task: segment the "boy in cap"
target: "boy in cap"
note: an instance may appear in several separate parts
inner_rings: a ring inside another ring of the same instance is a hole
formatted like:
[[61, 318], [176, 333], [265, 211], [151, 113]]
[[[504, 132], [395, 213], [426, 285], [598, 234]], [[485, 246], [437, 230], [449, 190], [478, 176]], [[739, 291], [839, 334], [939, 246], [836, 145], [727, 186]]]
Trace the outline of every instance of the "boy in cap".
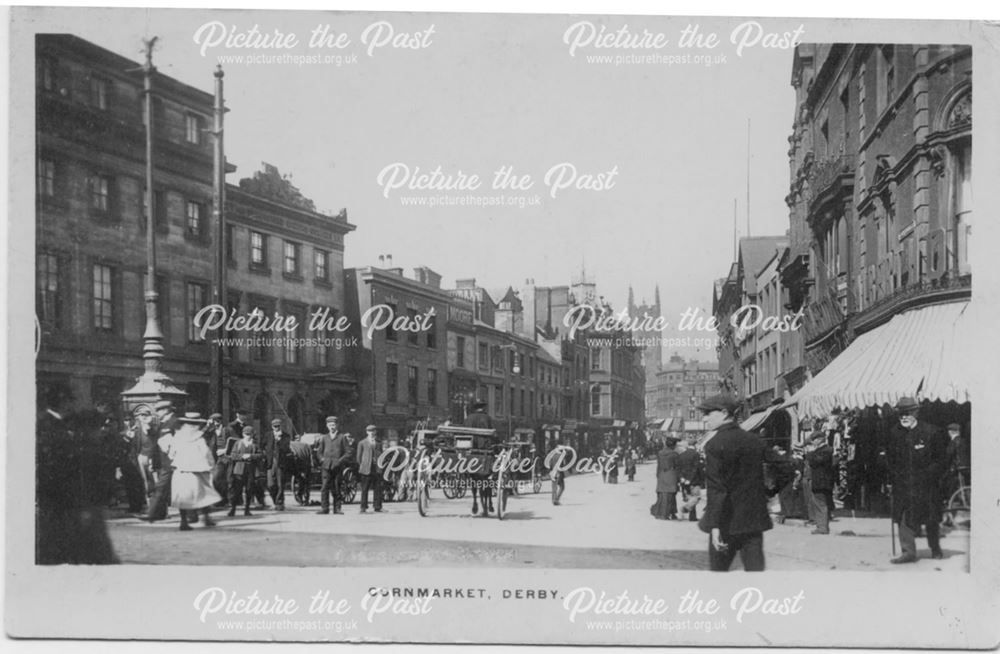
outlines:
[[702, 531], [710, 534], [709, 545], [710, 569], [714, 571], [728, 571], [738, 551], [746, 571], [764, 571], [763, 532], [772, 528], [765, 489], [764, 472], [765, 446], [758, 437], [739, 428], [734, 418], [740, 405], [736, 398], [728, 394], [720, 394], [707, 399], [698, 406], [704, 415], [707, 429], [713, 429], [717, 432], [705, 445], [706, 468], [705, 473], [707, 501], [699, 526]]
[[931, 425], [918, 421], [919, 403], [913, 397], [901, 397], [895, 406], [899, 417], [899, 425], [893, 429], [887, 454], [893, 506], [892, 520], [899, 524], [899, 540], [902, 552], [900, 556], [890, 560], [895, 564], [911, 563], [918, 559], [915, 540], [920, 525], [924, 525], [932, 558], [941, 560], [939, 525], [941, 521], [941, 504], [940, 481], [947, 464], [948, 439], [939, 429]]

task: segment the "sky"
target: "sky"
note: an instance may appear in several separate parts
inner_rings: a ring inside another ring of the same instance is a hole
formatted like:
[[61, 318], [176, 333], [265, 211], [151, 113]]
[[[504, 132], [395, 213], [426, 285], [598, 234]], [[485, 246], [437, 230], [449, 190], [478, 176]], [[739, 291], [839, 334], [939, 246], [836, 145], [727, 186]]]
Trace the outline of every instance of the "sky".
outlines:
[[[34, 10], [33, 22], [49, 32], [69, 32], [139, 61], [144, 37], [159, 36], [153, 62], [161, 73], [211, 93], [215, 64], [222, 62], [225, 74], [227, 158], [239, 168], [229, 182], [251, 175], [264, 161], [274, 164], [323, 210], [346, 210], [357, 230], [346, 238], [345, 266], [379, 265], [380, 254], [408, 270], [425, 264], [443, 275], [446, 288], [457, 279], [475, 277], [483, 287], [566, 284], [583, 269], [615, 308], [624, 307], [630, 285], [637, 301], [651, 301], [658, 284], [665, 317], [673, 326], [688, 307], [710, 311], [713, 280], [726, 275], [733, 257], [734, 217], [740, 237], [749, 230], [754, 235], [783, 234], [788, 227], [788, 142], [795, 105], [790, 80], [792, 50], [749, 45], [739, 53], [730, 36], [744, 18], [326, 12], [47, 8]], [[473, 190], [386, 188], [387, 168], [399, 182], [438, 169], [455, 184], [477, 174], [480, 186]], [[298, 40], [292, 48], [239, 47], [234, 39], [254, 29], [263, 34]], [[510, 206], [415, 206], [405, 203], [471, 197], [483, 201], [501, 196]], [[494, 174], [507, 166], [515, 177], [531, 176], [531, 189], [493, 189]], [[763, 33], [786, 34], [809, 21], [763, 18], [757, 21]], [[681, 47], [679, 36], [690, 25], [705, 39], [715, 33], [716, 47]], [[310, 35], [321, 25], [344, 47], [309, 47]], [[621, 47], [631, 39], [667, 42], [658, 48]], [[714, 348], [682, 350], [681, 354], [714, 360]], [[321, 63], [290, 63], [285, 55], [321, 58]], [[661, 58], [654, 62], [627, 63], [623, 57]], [[286, 58], [265, 64], [261, 56]], [[587, 58], [609, 56], [609, 63]]]

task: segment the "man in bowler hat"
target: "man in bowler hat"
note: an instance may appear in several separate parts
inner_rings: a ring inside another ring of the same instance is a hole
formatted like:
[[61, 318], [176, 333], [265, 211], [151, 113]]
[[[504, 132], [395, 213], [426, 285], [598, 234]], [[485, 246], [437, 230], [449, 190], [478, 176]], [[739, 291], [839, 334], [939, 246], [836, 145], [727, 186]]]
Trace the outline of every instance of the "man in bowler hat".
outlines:
[[941, 559], [943, 555], [940, 545], [941, 500], [940, 481], [947, 464], [948, 438], [940, 429], [918, 420], [919, 404], [914, 397], [901, 397], [895, 406], [899, 417], [899, 425], [893, 428], [887, 453], [893, 508], [892, 520], [898, 524], [901, 555], [890, 560], [895, 564], [911, 563], [918, 559], [915, 539], [921, 525], [925, 526], [926, 535], [932, 558]]
[[699, 526], [703, 532], [709, 533], [709, 555], [710, 569], [714, 571], [728, 571], [738, 551], [746, 571], [763, 571], [765, 566], [763, 547], [763, 532], [773, 527], [768, 511], [764, 477], [765, 446], [758, 437], [739, 428], [734, 417], [740, 404], [736, 398], [726, 393], [707, 398], [698, 408], [704, 413], [707, 428], [716, 430], [716, 434], [705, 444], [707, 501]]

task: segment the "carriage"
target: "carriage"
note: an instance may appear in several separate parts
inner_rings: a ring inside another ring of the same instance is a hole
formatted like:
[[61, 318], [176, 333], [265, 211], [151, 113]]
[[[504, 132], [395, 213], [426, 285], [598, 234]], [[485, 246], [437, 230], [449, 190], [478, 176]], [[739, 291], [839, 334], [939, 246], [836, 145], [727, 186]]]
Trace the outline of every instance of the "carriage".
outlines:
[[436, 430], [422, 430], [415, 442], [415, 453], [414, 460], [416, 493], [419, 513], [424, 517], [430, 516], [433, 489], [440, 488], [448, 499], [464, 496], [466, 489], [472, 488], [475, 508], [478, 495], [482, 494], [485, 507], [490, 500], [494, 489], [498, 490], [496, 505], [497, 517], [502, 520], [506, 512], [506, 497], [513, 491], [514, 481], [507, 468], [514, 451], [513, 444], [503, 442], [493, 429], [443, 425]]

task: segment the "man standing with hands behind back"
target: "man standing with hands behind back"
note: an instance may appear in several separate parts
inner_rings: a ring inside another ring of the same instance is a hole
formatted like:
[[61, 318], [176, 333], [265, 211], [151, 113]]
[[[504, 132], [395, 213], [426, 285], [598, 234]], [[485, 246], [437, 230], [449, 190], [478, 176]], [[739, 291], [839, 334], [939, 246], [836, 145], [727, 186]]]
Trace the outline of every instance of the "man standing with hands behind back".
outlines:
[[768, 512], [764, 478], [764, 445], [758, 437], [739, 428], [735, 420], [735, 414], [739, 406], [738, 400], [731, 395], [723, 394], [706, 399], [698, 408], [705, 414], [706, 429], [716, 429], [716, 434], [705, 444], [706, 467], [705, 474], [707, 501], [699, 526], [702, 531], [710, 534], [709, 547], [709, 561], [711, 571], [728, 571], [738, 551], [746, 571], [764, 571], [763, 532], [772, 528], [772, 523]]
[[337, 416], [329, 416], [326, 420], [328, 433], [323, 435], [317, 444], [317, 453], [321, 461], [322, 475], [321, 500], [321, 509], [318, 514], [330, 514], [330, 494], [333, 493], [333, 514], [342, 514], [341, 505], [341, 498], [340, 477], [344, 466], [350, 458], [351, 452], [347, 439], [347, 434], [339, 432]]
[[376, 438], [377, 427], [369, 424], [366, 428], [366, 438], [360, 441], [357, 447], [357, 461], [359, 468], [359, 474], [361, 478], [361, 502], [360, 513], [367, 513], [369, 490], [374, 493], [374, 512], [382, 512], [382, 498], [381, 475], [378, 466], [378, 459], [382, 449]]

